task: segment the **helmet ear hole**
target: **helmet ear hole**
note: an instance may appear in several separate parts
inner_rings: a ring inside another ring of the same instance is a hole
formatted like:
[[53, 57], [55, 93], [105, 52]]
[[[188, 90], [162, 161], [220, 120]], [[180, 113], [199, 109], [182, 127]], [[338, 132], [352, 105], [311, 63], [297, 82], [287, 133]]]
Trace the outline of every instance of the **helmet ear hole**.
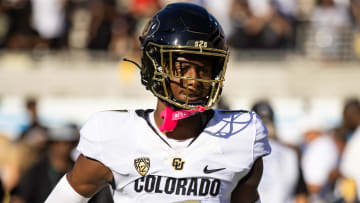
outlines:
[[151, 57], [154, 57], [155, 51], [156, 53], [156, 48], [152, 46], [148, 46], [147, 45], [146, 50]]

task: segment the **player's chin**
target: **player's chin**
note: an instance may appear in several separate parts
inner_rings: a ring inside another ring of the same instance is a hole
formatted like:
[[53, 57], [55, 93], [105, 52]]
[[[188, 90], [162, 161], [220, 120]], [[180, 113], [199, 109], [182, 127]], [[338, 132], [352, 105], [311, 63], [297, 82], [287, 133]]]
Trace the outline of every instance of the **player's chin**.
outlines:
[[188, 96], [188, 101], [190, 102], [194, 102], [198, 101], [203, 100], [203, 97], [199, 96]]
[[179, 94], [177, 98], [179, 101], [180, 99], [180, 101], [185, 103], [186, 99], [189, 103], [197, 103], [203, 101], [205, 97], [203, 96], [197, 95], [193, 95]]

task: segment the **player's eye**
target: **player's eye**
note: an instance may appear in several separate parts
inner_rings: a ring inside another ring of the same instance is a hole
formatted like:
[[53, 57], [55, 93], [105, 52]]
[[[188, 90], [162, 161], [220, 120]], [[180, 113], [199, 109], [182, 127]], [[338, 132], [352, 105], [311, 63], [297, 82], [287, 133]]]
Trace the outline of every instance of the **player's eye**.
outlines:
[[174, 70], [175, 74], [176, 75], [181, 76], [179, 75], [183, 76], [192, 68], [194, 68], [197, 73], [200, 74], [207, 74], [209, 72], [209, 68], [205, 67], [206, 66], [201, 66], [191, 63], [180, 61], [179, 61], [175, 62]]
[[174, 72], [175, 76], [184, 76], [184, 75], [191, 66], [189, 63], [184, 62], [180, 61], [176, 61], [175, 64], [174, 68]]
[[210, 72], [210, 68], [205, 66], [201, 66], [200, 68], [200, 72], [204, 74], [208, 74]]

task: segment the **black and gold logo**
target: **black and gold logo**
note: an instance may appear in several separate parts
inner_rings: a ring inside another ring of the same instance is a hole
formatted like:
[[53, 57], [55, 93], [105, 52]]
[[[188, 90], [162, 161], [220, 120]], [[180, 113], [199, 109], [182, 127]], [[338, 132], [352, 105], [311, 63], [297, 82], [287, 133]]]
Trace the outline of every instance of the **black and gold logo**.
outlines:
[[157, 31], [159, 27], [160, 23], [157, 16], [156, 17], [148, 21], [148, 22], [145, 26], [141, 36], [143, 37], [143, 38], [152, 36], [156, 31], [157, 33]]
[[181, 158], [173, 158], [172, 163], [173, 168], [176, 170], [182, 170], [185, 162], [184, 160], [183, 162]]
[[145, 157], [140, 157], [142, 158], [138, 158], [134, 160], [134, 165], [136, 169], [140, 175], [145, 176], [148, 171], [150, 166], [150, 162], [149, 158]]

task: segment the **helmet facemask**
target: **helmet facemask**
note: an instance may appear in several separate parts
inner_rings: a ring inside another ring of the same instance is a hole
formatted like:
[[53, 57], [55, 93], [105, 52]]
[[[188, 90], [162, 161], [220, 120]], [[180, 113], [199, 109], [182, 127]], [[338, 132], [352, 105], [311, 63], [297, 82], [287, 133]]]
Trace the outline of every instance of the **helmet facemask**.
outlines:
[[[198, 42], [198, 46], [183, 46], [161, 45], [151, 42], [149, 42], [143, 51], [144, 65], [153, 67], [143, 67], [147, 71], [152, 70], [149, 72], [141, 74], [150, 77], [145, 79], [149, 82], [146, 85], [153, 94], [162, 100], [177, 108], [197, 110], [199, 105], [203, 106], [205, 109], [209, 109], [217, 103], [222, 90], [227, 61], [228, 59], [228, 51], [212, 48], [207, 48], [203, 42]], [[189, 62], [179, 60], [179, 58], [191, 59], [197, 61], [205, 61], [211, 68], [211, 74], [206, 75], [201, 72], [196, 72], [195, 77], [191, 77], [184, 75], [181, 68]], [[177, 83], [181, 88], [182, 98], [176, 97], [171, 88], [171, 83]], [[197, 83], [196, 87], [191, 85]]]

